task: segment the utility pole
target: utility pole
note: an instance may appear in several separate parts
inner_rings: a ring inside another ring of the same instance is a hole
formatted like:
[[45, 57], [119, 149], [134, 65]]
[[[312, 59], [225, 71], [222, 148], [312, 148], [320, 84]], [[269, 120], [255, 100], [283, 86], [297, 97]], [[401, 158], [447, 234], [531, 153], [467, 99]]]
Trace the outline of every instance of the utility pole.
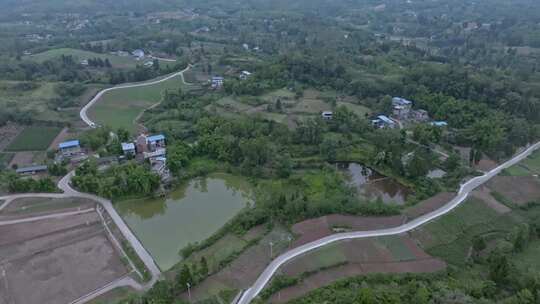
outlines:
[[271, 241], [269, 242], [270, 248], [270, 257], [272, 260], [273, 256], [273, 247], [274, 243]]
[[189, 282], [186, 283], [186, 284], [188, 291], [188, 296], [190, 304], [192, 302], [191, 295], [191, 286]]

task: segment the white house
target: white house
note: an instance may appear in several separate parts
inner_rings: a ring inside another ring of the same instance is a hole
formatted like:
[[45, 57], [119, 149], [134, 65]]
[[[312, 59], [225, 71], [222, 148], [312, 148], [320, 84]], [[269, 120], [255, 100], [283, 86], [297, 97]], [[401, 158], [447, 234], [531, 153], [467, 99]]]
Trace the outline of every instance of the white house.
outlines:
[[213, 89], [219, 89], [223, 87], [224, 82], [224, 78], [219, 76], [214, 76], [216, 77], [212, 77], [212, 81], [211, 85]]
[[136, 154], [136, 151], [134, 143], [123, 143], [121, 144], [122, 148], [123, 154], [127, 156], [129, 155], [133, 155], [132, 156]]
[[145, 57], [145, 52], [141, 49], [137, 49], [133, 51], [132, 54], [137, 60], [139, 60]]
[[242, 80], [245, 80], [249, 78], [252, 74], [251, 72], [247, 71], [242, 71], [240, 74], [239, 78]]

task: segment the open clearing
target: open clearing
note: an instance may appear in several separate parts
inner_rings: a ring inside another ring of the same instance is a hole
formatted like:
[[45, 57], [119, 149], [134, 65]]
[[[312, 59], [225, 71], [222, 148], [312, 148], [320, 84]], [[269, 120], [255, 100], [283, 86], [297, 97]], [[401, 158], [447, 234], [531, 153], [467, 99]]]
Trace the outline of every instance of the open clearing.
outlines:
[[523, 205], [540, 199], [540, 181], [537, 177], [529, 176], [498, 176], [494, 178], [487, 184], [489, 188], [498, 193], [514, 204]]
[[[96, 211], [59, 218], [0, 226], [0, 271], [5, 274], [0, 280], [0, 303], [50, 304], [69, 303], [127, 274], [127, 270], [108, 237]], [[23, 215], [34, 216], [53, 210], [60, 211], [70, 210], [70, 203], [78, 207], [92, 204], [87, 201], [75, 202], [33, 199], [15, 201], [2, 211], [2, 220], [19, 218]]]
[[184, 86], [180, 75], [163, 82], [153, 85], [113, 90], [105, 93], [99, 101], [89, 109], [89, 117], [98, 124], [109, 126], [115, 129], [122, 127], [133, 132], [136, 130], [135, 120], [144, 110], [161, 101], [163, 95], [166, 90], [177, 90]]
[[32, 126], [24, 129], [9, 145], [4, 151], [42, 151], [47, 150], [53, 140], [54, 140], [61, 130], [61, 128], [55, 127], [36, 126]]

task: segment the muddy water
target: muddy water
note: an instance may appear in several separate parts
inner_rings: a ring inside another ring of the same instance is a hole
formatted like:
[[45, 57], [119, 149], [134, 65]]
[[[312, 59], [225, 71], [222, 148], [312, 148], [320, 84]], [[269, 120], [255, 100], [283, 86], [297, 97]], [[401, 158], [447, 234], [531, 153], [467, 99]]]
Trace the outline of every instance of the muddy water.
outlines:
[[129, 226], [154, 258], [159, 267], [163, 270], [169, 269], [181, 260], [179, 251], [190, 243], [203, 241], [209, 237], [236, 215], [242, 209], [251, 204], [250, 190], [247, 182], [240, 178], [223, 174], [218, 174], [205, 178], [195, 179], [179, 188], [166, 197], [157, 199], [134, 200], [119, 202], [116, 206], [117, 210]]
[[356, 163], [340, 163], [338, 165], [339, 169], [347, 173], [350, 178], [350, 184], [357, 189], [360, 196], [369, 200], [374, 200], [381, 198], [383, 202], [390, 204], [396, 204], [401, 205], [405, 204], [408, 196], [412, 194], [412, 191], [395, 180], [380, 174], [377, 172], [369, 168]]

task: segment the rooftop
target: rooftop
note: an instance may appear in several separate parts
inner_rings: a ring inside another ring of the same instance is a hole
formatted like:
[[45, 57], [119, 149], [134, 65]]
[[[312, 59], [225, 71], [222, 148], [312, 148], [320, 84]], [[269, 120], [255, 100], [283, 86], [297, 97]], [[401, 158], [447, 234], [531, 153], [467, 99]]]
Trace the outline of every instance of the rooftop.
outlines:
[[135, 150], [135, 145], [132, 143], [123, 143], [121, 144], [122, 146], [122, 150], [125, 151]]
[[74, 147], [76, 147], [80, 146], [80, 144], [79, 140], [73, 140], [69, 141], [63, 142], [59, 144], [59, 148], [62, 149]]
[[24, 173], [41, 171], [45, 171], [47, 170], [47, 166], [43, 165], [39, 165], [37, 166], [33, 166], [22, 168], [17, 169], [16, 172], [17, 173]]
[[147, 142], [154, 142], [158, 141], [165, 140], [165, 136], [163, 134], [159, 134], [157, 135], [150, 136], [147, 138]]
[[394, 121], [387, 117], [388, 116], [383, 115], [379, 115], [377, 118], [385, 123], [390, 124], [394, 124]]

